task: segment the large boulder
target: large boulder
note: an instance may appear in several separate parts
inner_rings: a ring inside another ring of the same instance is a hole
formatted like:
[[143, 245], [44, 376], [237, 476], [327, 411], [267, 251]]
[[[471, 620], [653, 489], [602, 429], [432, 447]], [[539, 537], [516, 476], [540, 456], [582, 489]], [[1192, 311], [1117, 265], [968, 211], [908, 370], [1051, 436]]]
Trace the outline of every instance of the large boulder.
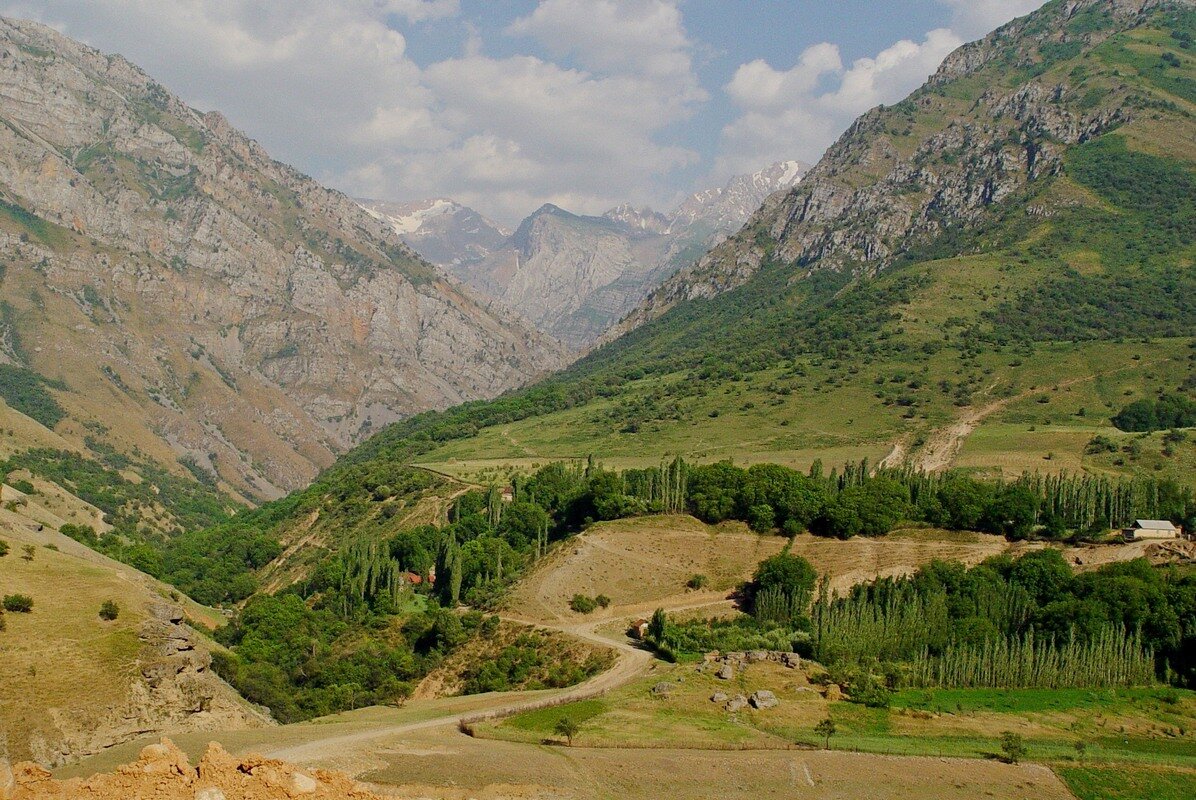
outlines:
[[729, 699], [725, 706], [726, 711], [733, 713], [737, 712], [748, 706], [748, 700], [744, 695], [740, 694]]
[[766, 690], [758, 690], [750, 696], [750, 704], [757, 709], [768, 709], [776, 707], [779, 702], [776, 696], [772, 691]]
[[734, 678], [735, 672], [733, 667], [728, 663], [724, 663], [716, 674], [716, 677], [722, 680], [730, 680]]

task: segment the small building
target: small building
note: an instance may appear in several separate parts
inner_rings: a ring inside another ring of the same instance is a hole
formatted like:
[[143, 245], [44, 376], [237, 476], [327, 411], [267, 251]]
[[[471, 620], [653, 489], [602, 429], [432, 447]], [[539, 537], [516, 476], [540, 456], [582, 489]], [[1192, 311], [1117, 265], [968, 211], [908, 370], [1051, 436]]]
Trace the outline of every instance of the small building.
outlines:
[[639, 619], [631, 624], [628, 633], [634, 638], [641, 640], [645, 639], [647, 635], [649, 627], [649, 621], [645, 619]]
[[513, 486], [506, 486], [501, 491], [501, 501], [505, 503], [509, 503], [513, 502], [515, 493]]
[[413, 572], [407, 572], [404, 577], [407, 582], [414, 586], [423, 584], [423, 579], [421, 575]]
[[1127, 541], [1154, 540], [1171, 540], [1181, 538], [1181, 529], [1168, 520], [1136, 520], [1133, 526], [1123, 530], [1123, 538]]

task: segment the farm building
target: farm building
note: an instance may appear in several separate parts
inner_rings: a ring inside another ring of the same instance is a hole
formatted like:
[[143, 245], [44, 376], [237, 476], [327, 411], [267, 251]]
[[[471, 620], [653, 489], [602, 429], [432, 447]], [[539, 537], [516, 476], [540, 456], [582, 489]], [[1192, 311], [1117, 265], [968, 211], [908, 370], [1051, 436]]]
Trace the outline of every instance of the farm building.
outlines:
[[1123, 536], [1127, 541], [1144, 540], [1159, 540], [1178, 539], [1181, 535], [1180, 529], [1168, 520], [1136, 520], [1134, 526], [1123, 530]]

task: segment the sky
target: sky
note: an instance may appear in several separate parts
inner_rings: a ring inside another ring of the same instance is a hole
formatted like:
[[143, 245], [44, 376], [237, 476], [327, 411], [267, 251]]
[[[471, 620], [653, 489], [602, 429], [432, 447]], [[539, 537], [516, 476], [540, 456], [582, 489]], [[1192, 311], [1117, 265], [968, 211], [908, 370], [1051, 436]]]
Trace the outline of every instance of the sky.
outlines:
[[0, 0], [0, 14], [40, 20], [102, 51], [121, 53], [195, 108], [219, 111], [276, 157], [353, 196], [402, 201], [449, 196], [509, 226], [548, 201], [577, 213], [600, 213], [624, 201], [668, 210], [690, 192], [789, 158], [813, 164], [856, 116], [879, 103], [895, 103], [923, 82], [951, 50], [1042, 4], [1036, 0]]

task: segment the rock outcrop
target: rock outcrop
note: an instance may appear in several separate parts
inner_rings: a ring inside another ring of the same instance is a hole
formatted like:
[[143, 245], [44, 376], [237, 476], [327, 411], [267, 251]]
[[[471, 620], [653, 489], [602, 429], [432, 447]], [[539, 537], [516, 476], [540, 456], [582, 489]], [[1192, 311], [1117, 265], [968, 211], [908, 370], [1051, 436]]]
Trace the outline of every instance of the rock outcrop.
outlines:
[[34, 758], [43, 765], [56, 766], [101, 752], [109, 747], [157, 732], [179, 732], [252, 728], [274, 725], [268, 713], [254, 709], [211, 670], [211, 653], [185, 621], [182, 611], [176, 606], [161, 603], [151, 606], [149, 617], [139, 625], [138, 635], [141, 646], [125, 703], [112, 711], [108, 717], [82, 727], [74, 725], [68, 715], [56, 714], [60, 738], [54, 741], [41, 736], [29, 745]]
[[74, 420], [101, 431], [118, 450], [136, 447], [173, 468], [178, 458], [250, 496], [269, 497], [302, 485], [339, 452], [386, 423], [414, 413], [502, 393], [562, 364], [560, 348], [508, 312], [487, 309], [467, 290], [412, 253], [388, 224], [367, 214], [357, 203], [278, 162], [216, 112], [200, 114], [121, 57], [99, 53], [39, 24], [0, 19], [0, 237], [5, 269], [0, 287], [0, 361], [21, 363], [62, 384], [57, 396]]

